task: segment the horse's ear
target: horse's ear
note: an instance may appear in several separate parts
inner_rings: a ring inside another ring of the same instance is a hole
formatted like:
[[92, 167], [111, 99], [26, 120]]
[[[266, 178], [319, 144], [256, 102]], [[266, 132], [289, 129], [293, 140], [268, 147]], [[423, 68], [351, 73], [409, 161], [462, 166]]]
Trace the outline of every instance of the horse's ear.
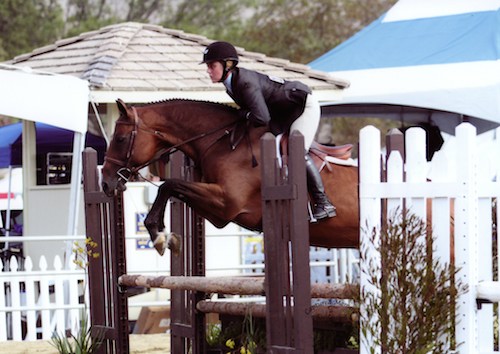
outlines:
[[125, 102], [124, 103], [121, 99], [117, 99], [116, 102], [119, 110], [123, 115], [127, 116], [128, 112], [128, 108]]

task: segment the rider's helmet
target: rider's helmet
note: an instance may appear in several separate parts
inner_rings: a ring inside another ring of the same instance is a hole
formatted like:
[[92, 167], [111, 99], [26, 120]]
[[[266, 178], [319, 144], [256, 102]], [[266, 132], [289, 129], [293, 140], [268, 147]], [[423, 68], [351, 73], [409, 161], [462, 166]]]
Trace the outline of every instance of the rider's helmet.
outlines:
[[239, 60], [237, 52], [234, 46], [227, 42], [221, 41], [217, 41], [219, 42], [214, 42], [207, 46], [203, 53], [203, 59], [202, 63], [209, 63], [214, 61], [218, 61], [225, 62], [229, 60], [235, 62], [235, 66]]
[[214, 42], [207, 46], [203, 53], [203, 59], [201, 64], [206, 63], [210, 63], [216, 61], [220, 61], [223, 66], [224, 72], [220, 81], [221, 82], [225, 80], [231, 69], [237, 65], [239, 60], [237, 52], [234, 46], [227, 42], [222, 41]]

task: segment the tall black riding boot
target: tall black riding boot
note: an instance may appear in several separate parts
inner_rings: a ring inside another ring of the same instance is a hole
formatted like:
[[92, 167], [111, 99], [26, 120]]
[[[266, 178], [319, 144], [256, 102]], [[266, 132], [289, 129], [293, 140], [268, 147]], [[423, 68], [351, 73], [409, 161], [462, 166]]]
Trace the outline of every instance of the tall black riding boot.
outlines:
[[309, 192], [313, 201], [313, 215], [315, 219], [319, 220], [336, 216], [336, 208], [330, 201], [325, 193], [324, 186], [319, 172], [314, 163], [311, 159], [307, 153], [305, 156], [306, 163], [307, 183]]

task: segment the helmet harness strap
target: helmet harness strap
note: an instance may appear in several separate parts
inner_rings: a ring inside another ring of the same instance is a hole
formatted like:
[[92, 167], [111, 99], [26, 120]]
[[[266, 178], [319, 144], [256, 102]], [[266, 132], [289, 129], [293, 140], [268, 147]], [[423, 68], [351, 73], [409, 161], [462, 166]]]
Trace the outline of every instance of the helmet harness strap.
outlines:
[[[235, 67], [234, 62], [233, 60], [223, 60], [221, 61], [223, 68], [223, 74], [219, 82], [224, 82], [232, 69]], [[227, 64], [230, 63], [230, 65]]]

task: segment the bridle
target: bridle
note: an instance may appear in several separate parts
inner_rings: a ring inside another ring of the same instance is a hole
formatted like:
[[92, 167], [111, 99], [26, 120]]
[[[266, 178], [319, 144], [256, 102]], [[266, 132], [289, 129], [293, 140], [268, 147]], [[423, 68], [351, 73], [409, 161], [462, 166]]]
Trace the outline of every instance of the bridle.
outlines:
[[[138, 166], [132, 166], [131, 161], [134, 152], [135, 144], [135, 139], [139, 130], [140, 130], [153, 135], [167, 142], [167, 140], [162, 132], [150, 128], [140, 120], [137, 112], [136, 107], [132, 107], [134, 115], [134, 122], [117, 120], [116, 125], [133, 125], [134, 127], [130, 137], [125, 161], [120, 160], [106, 155], [104, 159], [106, 161], [121, 167], [116, 173], [121, 180], [128, 182], [132, 176], [135, 176], [139, 174], [139, 170], [163, 158], [167, 155], [169, 156], [178, 150], [179, 147], [210, 135], [227, 128], [232, 125], [236, 125], [238, 122], [232, 122], [213, 129], [207, 132], [201, 133], [197, 135], [172, 146], [167, 148], [160, 149], [151, 160]], [[224, 134], [215, 141], [210, 147], [225, 136], [230, 134], [230, 131], [225, 130]]]

